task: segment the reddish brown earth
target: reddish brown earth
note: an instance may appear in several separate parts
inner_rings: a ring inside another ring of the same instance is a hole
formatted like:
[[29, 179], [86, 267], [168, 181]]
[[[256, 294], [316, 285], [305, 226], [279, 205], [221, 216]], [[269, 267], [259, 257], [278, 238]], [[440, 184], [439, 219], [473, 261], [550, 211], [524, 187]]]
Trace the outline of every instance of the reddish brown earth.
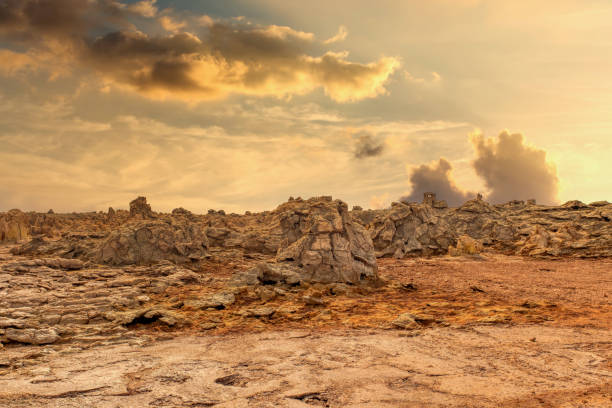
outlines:
[[[206, 262], [199, 273], [206, 283], [171, 286], [161, 293], [149, 294], [149, 304], [173, 308], [186, 324], [169, 327], [157, 321], [129, 324], [122, 340], [87, 343], [76, 338], [45, 346], [6, 345], [0, 352], [0, 406], [13, 407], [319, 407], [612, 407], [612, 259], [585, 260], [538, 260], [483, 254], [475, 258], [379, 259], [380, 284], [347, 286], [344, 292], [332, 285], [305, 284], [265, 300], [252, 287], [236, 294], [236, 302], [222, 310], [196, 310], [182, 304], [226, 288], [230, 276], [261, 260], [221, 257]], [[402, 313], [411, 313], [419, 323], [405, 330], [392, 323]], [[322, 299], [323, 305], [306, 304], [303, 297], [309, 295]], [[248, 311], [263, 309], [263, 316], [254, 316]]]

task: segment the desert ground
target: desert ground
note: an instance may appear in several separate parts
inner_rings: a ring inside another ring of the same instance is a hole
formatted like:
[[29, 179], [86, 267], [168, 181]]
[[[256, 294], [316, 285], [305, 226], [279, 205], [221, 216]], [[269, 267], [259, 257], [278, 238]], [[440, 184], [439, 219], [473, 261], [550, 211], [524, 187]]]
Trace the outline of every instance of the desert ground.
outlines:
[[[612, 260], [535, 261], [512, 257], [480, 255], [479, 259], [438, 257], [427, 259], [381, 260], [379, 272], [384, 284], [351, 288], [345, 293], [322, 292], [316, 285], [292, 290], [264, 301], [253, 292], [226, 309], [194, 312], [177, 305], [202, 297], [214, 287], [223, 287], [233, 266], [210, 263], [201, 273], [212, 283], [204, 287], [194, 284], [177, 287], [149, 298], [148, 303], [174, 308], [190, 325], [175, 329], [157, 321], [130, 324], [119, 333], [82, 336], [56, 344], [27, 346], [8, 343], [0, 353], [0, 405], [8, 407], [309, 407], [612, 407]], [[109, 294], [126, 293], [141, 285], [99, 273], [87, 277], [83, 270], [68, 272], [65, 287], [45, 289], [46, 283], [23, 274], [0, 277], [5, 298], [36, 290], [75, 303], [92, 289], [108, 288]], [[404, 328], [393, 323], [403, 313], [414, 315], [417, 323]], [[308, 305], [302, 298], [316, 292], [324, 304]], [[19, 261], [5, 254], [3, 263]], [[7, 283], [19, 278], [19, 285], [8, 287]], [[38, 312], [48, 314], [45, 305]]]
[[[612, 258], [604, 256], [609, 249], [609, 206], [572, 204], [561, 208], [489, 208], [476, 200], [463, 209], [451, 210], [416, 204], [377, 214], [349, 213], [342, 202], [326, 198], [285, 203], [269, 214], [236, 216], [219, 213], [197, 216], [178, 210], [169, 215], [139, 212], [79, 215], [24, 215], [13, 211], [3, 237], [19, 234], [22, 239], [0, 244], [0, 407], [570, 407], [612, 407]], [[484, 218], [488, 238], [469, 233], [469, 227]], [[574, 241], [554, 238], [577, 230]], [[458, 237], [448, 234], [464, 225], [468, 232]], [[536, 219], [538, 224], [530, 229], [524, 225], [524, 219]], [[385, 242], [381, 236], [392, 227], [396, 230]], [[451, 245], [442, 255], [442, 240], [448, 239]], [[423, 212], [430, 215], [427, 222], [417, 223]], [[596, 223], [577, 225], [582, 217]], [[501, 220], [491, 227], [491, 218]]]

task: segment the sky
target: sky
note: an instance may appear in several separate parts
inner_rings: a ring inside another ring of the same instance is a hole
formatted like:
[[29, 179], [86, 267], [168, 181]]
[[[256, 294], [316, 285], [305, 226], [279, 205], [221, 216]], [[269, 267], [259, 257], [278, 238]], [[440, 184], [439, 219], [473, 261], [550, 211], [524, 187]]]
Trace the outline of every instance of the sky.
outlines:
[[12, 209], [65, 212], [126, 208], [131, 199], [144, 194], [156, 212], [182, 207], [201, 214], [210, 208], [236, 212], [271, 210], [289, 197], [329, 195], [366, 208], [383, 208], [398, 200], [421, 201], [423, 193], [431, 190], [454, 207], [480, 193], [492, 203], [532, 199], [547, 205], [577, 199], [587, 202], [612, 199], [612, 76], [612, 2], [600, 0], [511, 1], [483, 0], [380, 1], [352, 0], [207, 0], [0, 0], [0, 212]]

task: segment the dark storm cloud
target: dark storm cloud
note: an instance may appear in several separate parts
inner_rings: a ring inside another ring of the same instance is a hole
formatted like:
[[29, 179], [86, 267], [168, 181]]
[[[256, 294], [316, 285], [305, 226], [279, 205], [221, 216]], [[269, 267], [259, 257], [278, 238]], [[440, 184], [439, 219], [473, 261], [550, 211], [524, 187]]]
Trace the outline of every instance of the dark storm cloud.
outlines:
[[89, 30], [117, 25], [127, 24], [125, 18], [131, 14], [126, 6], [114, 0], [89, 1], [85, 0], [0, 0], [0, 32], [12, 37], [28, 41], [43, 40], [43, 36], [58, 37], [71, 37], [75, 39], [86, 34]]
[[472, 136], [471, 141], [474, 147], [476, 155], [473, 165], [476, 172], [483, 180], [489, 191], [487, 199], [494, 203], [501, 203], [516, 199], [524, 200], [533, 198], [544, 204], [552, 204], [557, 202], [559, 182], [555, 167], [547, 162], [545, 151], [525, 144], [523, 136], [517, 133], [513, 134], [504, 131], [495, 139], [486, 139], [481, 135]]
[[[208, 99], [235, 93], [251, 95], [271, 95], [280, 97], [307, 93], [321, 87], [329, 97], [339, 102], [348, 102], [376, 96], [386, 92], [384, 84], [399, 65], [398, 59], [386, 57], [367, 64], [348, 61], [345, 53], [324, 52], [321, 56], [311, 56], [314, 51], [323, 47], [323, 42], [316, 41], [313, 34], [275, 25], [262, 26], [240, 21], [215, 21], [206, 16], [192, 16], [183, 20], [171, 21], [167, 9], [159, 20], [152, 20], [157, 14], [154, 0], [145, 0], [128, 5], [115, 0], [0, 0], [0, 34], [8, 39], [70, 55], [78, 62], [94, 70], [109, 82], [121, 86], [127, 86], [154, 97], [177, 97], [187, 99]], [[129, 21], [136, 15], [157, 23], [164, 28], [172, 27], [172, 34], [152, 35], [140, 31]], [[95, 37], [93, 31], [106, 33]], [[64, 48], [56, 46], [59, 38]]]
[[438, 200], [446, 200], [449, 206], [455, 207], [459, 206], [468, 200], [474, 198], [476, 194], [472, 192], [467, 192], [458, 187], [453, 180], [451, 175], [452, 165], [445, 158], [440, 158], [439, 162], [431, 164], [418, 166], [414, 168], [410, 176], [410, 182], [412, 186], [412, 192], [407, 196], [402, 197], [400, 200], [410, 202], [422, 202], [424, 192], [435, 192]]
[[383, 153], [384, 149], [384, 141], [379, 141], [374, 138], [371, 134], [367, 133], [360, 133], [355, 140], [354, 157], [360, 159], [379, 156]]

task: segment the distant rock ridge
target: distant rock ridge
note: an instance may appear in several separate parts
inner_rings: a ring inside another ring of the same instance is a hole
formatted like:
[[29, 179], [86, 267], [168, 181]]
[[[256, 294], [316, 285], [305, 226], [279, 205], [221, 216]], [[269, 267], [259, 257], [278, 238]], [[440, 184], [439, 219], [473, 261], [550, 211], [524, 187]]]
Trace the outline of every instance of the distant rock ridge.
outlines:
[[67, 214], [23, 212], [15, 210], [0, 214], [0, 242], [22, 242], [13, 250], [22, 254], [42, 254], [116, 265], [153, 263], [163, 260], [184, 264], [196, 264], [214, 255], [220, 257], [241, 256], [274, 258], [277, 266], [300, 268], [301, 276], [314, 281], [354, 282], [376, 276], [376, 258], [444, 255], [457, 250], [460, 237], [473, 239], [485, 251], [534, 257], [612, 257], [612, 204], [602, 200], [588, 205], [575, 200], [559, 206], [536, 205], [535, 200], [509, 202], [495, 206], [477, 197], [456, 208], [448, 208], [431, 193], [422, 203], [393, 203], [389, 209], [367, 210], [357, 207], [350, 211], [345, 203], [327, 196], [308, 199], [292, 198], [271, 211], [238, 215], [216, 211], [205, 214], [195, 214], [182, 208], [175, 208], [171, 214], [153, 212], [145, 197], [139, 197], [131, 202], [129, 211], [109, 209], [108, 213], [96, 212]]

